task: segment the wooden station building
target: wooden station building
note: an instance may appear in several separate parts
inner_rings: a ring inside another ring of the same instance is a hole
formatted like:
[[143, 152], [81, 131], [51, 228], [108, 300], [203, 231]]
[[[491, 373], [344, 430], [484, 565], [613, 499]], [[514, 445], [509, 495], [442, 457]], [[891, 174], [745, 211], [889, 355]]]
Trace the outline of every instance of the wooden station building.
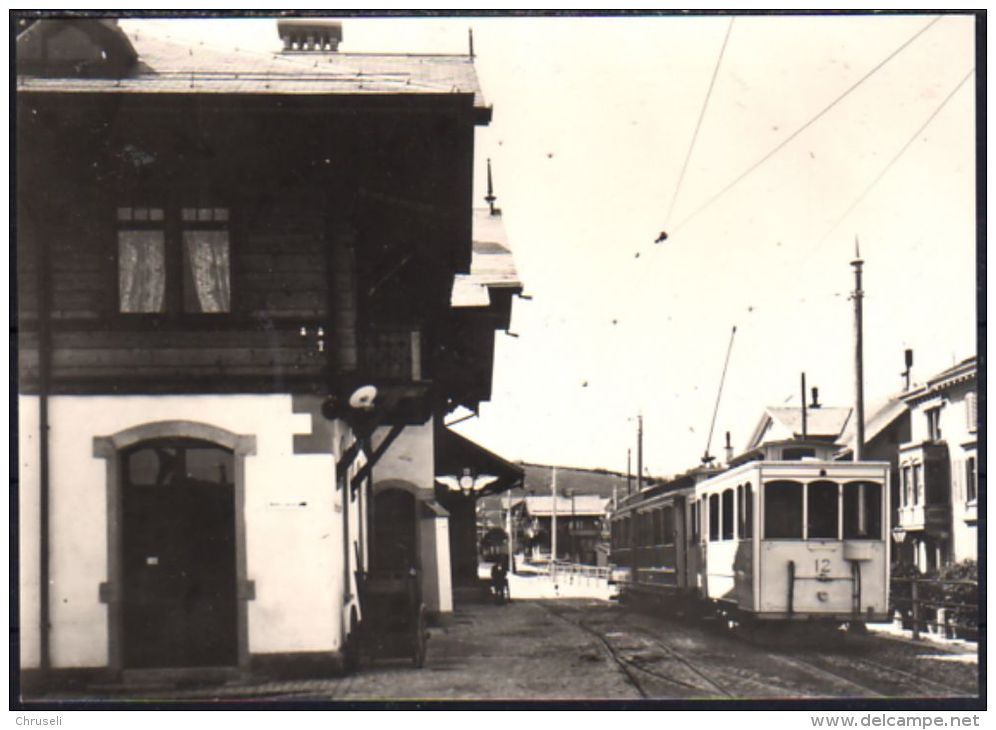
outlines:
[[[475, 214], [472, 209], [475, 128], [491, 121], [470, 56], [340, 53], [341, 26], [313, 21], [279, 21], [284, 50], [267, 53], [217, 49], [131, 32], [111, 19], [43, 19], [17, 35], [16, 123], [19, 440], [20, 659], [22, 670], [70, 670], [110, 674], [234, 672], [288, 665], [336, 668], [361, 617], [355, 572], [373, 567], [418, 567], [424, 603], [434, 613], [452, 610], [449, 516], [435, 494], [435, 446], [444, 416], [460, 405], [476, 410], [490, 395], [495, 330], [507, 328], [517, 283], [507, 248], [500, 276], [472, 264]], [[455, 287], [476, 288], [479, 296], [454, 302]], [[491, 209], [481, 223], [500, 225]]]

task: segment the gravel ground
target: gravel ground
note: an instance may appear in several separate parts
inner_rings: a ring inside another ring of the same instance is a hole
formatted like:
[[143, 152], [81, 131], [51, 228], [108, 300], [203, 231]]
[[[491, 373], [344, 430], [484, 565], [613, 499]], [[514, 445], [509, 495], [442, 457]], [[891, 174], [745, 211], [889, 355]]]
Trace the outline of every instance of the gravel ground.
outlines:
[[482, 602], [461, 602], [443, 626], [432, 628], [425, 668], [413, 669], [410, 660], [365, 660], [359, 672], [343, 677], [280, 681], [243, 681], [193, 688], [163, 687], [108, 690], [86, 695], [85, 699], [261, 703], [275, 700], [287, 702], [446, 700], [634, 700], [638, 699], [907, 698], [965, 697], [978, 695], [977, 665], [963, 660], [971, 657], [965, 647], [953, 648], [878, 636], [836, 636], [820, 645], [800, 647], [796, 641], [756, 643], [744, 640], [714, 622], [684, 621], [635, 611], [613, 603], [585, 598], [541, 601], [515, 601], [503, 606]]

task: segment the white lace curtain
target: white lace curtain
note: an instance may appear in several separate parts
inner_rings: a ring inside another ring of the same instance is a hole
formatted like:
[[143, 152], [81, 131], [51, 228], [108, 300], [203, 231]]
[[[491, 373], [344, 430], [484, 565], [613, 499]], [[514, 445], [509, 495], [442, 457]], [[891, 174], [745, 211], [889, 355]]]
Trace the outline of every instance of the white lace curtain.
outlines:
[[163, 311], [165, 289], [165, 245], [163, 232], [156, 230], [123, 230], [118, 233], [119, 255], [119, 283], [120, 311], [128, 313], [146, 313]]
[[183, 232], [184, 254], [184, 265], [189, 276], [188, 281], [192, 280], [196, 297], [186, 296], [188, 310], [210, 313], [231, 311], [229, 247], [228, 232], [223, 230], [193, 230]]

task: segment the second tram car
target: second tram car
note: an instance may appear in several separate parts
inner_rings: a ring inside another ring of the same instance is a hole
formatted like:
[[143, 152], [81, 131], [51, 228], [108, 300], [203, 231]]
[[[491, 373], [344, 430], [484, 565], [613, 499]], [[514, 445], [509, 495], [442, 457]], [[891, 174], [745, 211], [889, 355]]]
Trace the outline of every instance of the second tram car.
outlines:
[[[705, 602], [734, 620], [820, 620], [834, 623], [888, 620], [889, 546], [887, 529], [889, 464], [830, 460], [832, 451], [825, 443], [808, 448], [795, 441], [766, 445], [751, 459], [725, 470], [703, 467], [663, 485], [644, 490], [621, 503], [611, 518], [612, 557], [621, 598], [653, 599], [668, 603]], [[799, 453], [815, 453], [820, 457], [792, 458]]]

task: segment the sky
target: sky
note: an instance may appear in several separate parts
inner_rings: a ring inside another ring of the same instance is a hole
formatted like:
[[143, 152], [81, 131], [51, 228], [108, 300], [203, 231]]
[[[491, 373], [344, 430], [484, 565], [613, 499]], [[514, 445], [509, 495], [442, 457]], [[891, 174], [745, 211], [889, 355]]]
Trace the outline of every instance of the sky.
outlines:
[[[696, 464], [705, 449], [732, 328], [736, 328], [710, 450], [721, 456], [725, 430], [739, 451], [768, 405], [798, 405], [801, 372], [826, 406], [854, 404], [852, 266], [857, 238], [864, 263], [865, 397], [869, 407], [902, 387], [903, 349], [914, 349], [913, 379], [922, 380], [976, 352], [975, 94], [973, 18], [966, 16], [723, 16], [618, 18], [345, 18], [342, 51], [466, 53], [472, 27], [476, 68], [493, 120], [476, 132], [476, 204], [483, 205], [486, 158], [492, 159], [496, 195], [528, 299], [515, 300], [510, 336], [497, 335], [492, 399], [455, 429], [508, 459], [625, 471], [629, 448], [635, 465], [637, 415], [644, 419], [644, 466], [653, 476], [679, 472]], [[146, 32], [204, 41], [217, 48], [279, 49], [272, 18], [204, 21], [126, 21]]]

